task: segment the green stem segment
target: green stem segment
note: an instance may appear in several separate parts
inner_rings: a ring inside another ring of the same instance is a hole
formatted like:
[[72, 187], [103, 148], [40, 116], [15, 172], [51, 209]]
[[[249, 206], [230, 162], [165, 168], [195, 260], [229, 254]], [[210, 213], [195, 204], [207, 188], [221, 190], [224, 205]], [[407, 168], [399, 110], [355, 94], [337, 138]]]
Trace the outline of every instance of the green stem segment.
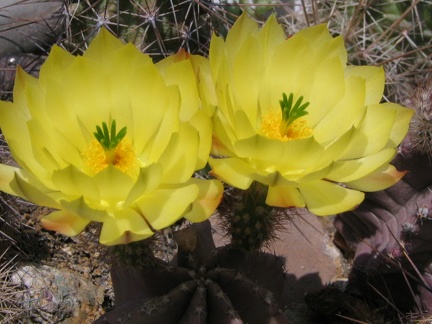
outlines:
[[123, 127], [117, 134], [116, 131], [116, 123], [114, 119], [111, 124], [110, 132], [107, 125], [104, 121], [102, 124], [102, 129], [100, 126], [96, 126], [96, 132], [94, 132], [94, 136], [104, 149], [104, 150], [108, 152], [113, 151], [126, 135], [127, 131], [127, 127]]
[[295, 120], [308, 114], [306, 110], [310, 103], [306, 102], [302, 104], [303, 96], [302, 96], [296, 101], [293, 106], [294, 96], [292, 92], [289, 97], [283, 92], [283, 99], [279, 101], [281, 106], [283, 123], [282, 121], [281, 126], [281, 133], [285, 133], [288, 128]]

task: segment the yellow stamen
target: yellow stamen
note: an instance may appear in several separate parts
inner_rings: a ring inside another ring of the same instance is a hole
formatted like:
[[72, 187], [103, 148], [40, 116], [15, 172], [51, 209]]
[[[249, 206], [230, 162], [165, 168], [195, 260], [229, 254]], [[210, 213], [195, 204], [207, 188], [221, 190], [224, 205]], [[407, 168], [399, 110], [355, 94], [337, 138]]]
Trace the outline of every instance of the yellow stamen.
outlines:
[[125, 137], [115, 148], [107, 152], [96, 139], [92, 140], [87, 150], [81, 155], [83, 155], [85, 167], [88, 172], [92, 174], [96, 174], [105, 169], [108, 165], [112, 165], [121, 171], [128, 174], [134, 173], [134, 171], [138, 164], [133, 148], [132, 142]]
[[305, 138], [312, 136], [313, 132], [311, 128], [307, 125], [307, 121], [302, 118], [299, 118], [293, 121], [288, 127], [288, 128], [281, 132], [282, 114], [280, 111], [276, 112], [272, 111], [263, 116], [262, 119], [260, 133], [268, 138], [275, 139], [282, 141], [286, 141]]

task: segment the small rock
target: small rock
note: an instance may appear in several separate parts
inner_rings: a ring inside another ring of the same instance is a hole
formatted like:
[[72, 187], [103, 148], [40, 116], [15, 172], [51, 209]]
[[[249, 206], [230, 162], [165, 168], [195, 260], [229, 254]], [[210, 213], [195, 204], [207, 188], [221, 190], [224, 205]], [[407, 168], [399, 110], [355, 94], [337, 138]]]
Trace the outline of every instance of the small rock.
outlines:
[[29, 265], [25, 265], [20, 267], [11, 277], [11, 282], [16, 285], [23, 286], [25, 289], [18, 296], [18, 302], [23, 304], [24, 308], [29, 310], [29, 318], [35, 322], [59, 322], [71, 317], [77, 320], [88, 318], [88, 313], [95, 305], [103, 302], [103, 293], [92, 284], [83, 280], [82, 276], [65, 269], [59, 270], [45, 265], [39, 266]]

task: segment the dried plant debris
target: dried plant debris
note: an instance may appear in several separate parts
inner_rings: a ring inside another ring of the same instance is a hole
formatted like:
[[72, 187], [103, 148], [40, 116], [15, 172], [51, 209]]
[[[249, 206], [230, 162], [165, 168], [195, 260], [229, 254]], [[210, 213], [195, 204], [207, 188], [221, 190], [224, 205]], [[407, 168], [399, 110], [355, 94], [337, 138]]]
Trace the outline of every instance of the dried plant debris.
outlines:
[[6, 257], [7, 253], [7, 250], [0, 255], [0, 319], [1, 323], [19, 323], [19, 319], [23, 317], [23, 315], [26, 311], [25, 306], [19, 302], [19, 295], [25, 291], [22, 288], [15, 284], [11, 281], [11, 277], [15, 270], [15, 258]]

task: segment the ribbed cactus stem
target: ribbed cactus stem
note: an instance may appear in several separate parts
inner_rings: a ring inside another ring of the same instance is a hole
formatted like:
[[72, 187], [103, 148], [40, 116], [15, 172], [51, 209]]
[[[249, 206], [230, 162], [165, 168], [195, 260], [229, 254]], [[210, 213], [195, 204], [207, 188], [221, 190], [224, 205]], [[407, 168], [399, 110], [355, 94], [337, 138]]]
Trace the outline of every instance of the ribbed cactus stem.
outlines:
[[113, 264], [118, 264], [122, 269], [126, 270], [137, 267], [150, 266], [154, 261], [154, 254], [152, 248], [155, 241], [151, 238], [144, 240], [120, 245], [116, 245], [109, 248], [108, 252]]
[[223, 225], [231, 238], [231, 243], [233, 247], [246, 252], [250, 252], [259, 250], [275, 237], [275, 231], [281, 224], [280, 215], [273, 207], [269, 206], [265, 203], [267, 191], [267, 187], [257, 183], [253, 183], [249, 189], [244, 191], [238, 191], [238, 195], [235, 202], [226, 213], [222, 210]]

